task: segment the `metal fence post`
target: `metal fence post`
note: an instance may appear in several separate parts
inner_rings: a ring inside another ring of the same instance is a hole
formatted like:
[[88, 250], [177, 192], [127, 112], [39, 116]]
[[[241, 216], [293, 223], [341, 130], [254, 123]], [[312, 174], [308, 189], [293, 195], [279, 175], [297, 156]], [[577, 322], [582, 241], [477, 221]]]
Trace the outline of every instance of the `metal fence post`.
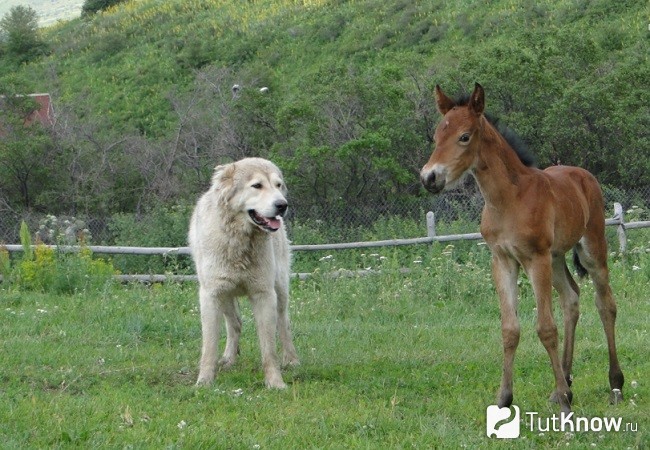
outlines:
[[621, 253], [625, 253], [627, 245], [627, 239], [625, 231], [624, 212], [621, 204], [615, 201], [614, 206], [614, 219], [618, 219], [619, 223], [617, 227], [617, 234], [619, 242], [619, 250]]

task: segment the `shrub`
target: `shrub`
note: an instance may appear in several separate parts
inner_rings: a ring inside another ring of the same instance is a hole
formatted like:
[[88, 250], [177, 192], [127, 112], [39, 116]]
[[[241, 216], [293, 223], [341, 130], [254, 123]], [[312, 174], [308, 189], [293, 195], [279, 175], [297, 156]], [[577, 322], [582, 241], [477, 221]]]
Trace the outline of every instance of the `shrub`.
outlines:
[[112, 281], [115, 270], [110, 262], [102, 259], [93, 259], [91, 251], [83, 245], [78, 253], [64, 253], [40, 243], [32, 248], [32, 239], [27, 226], [23, 221], [20, 233], [23, 250], [22, 258], [12, 267], [7, 250], [0, 251], [0, 268], [5, 281], [12, 287], [19, 289], [59, 294], [71, 294], [81, 291], [99, 291]]
[[126, 0], [86, 0], [82, 7], [82, 15], [85, 16], [94, 14], [100, 11], [108, 10], [111, 7], [124, 2]]

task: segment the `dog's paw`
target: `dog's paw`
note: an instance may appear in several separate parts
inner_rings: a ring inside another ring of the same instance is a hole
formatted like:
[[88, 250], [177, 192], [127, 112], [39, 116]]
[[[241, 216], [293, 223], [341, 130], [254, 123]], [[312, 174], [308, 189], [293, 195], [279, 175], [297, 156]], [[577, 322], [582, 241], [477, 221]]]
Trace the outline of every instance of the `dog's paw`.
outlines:
[[278, 382], [272, 382], [268, 381], [265, 383], [267, 388], [272, 389], [284, 390], [287, 389], [287, 385], [282, 381]]
[[214, 380], [214, 377], [210, 378], [211, 377], [205, 377], [199, 376], [195, 384], [196, 387], [208, 386], [211, 385]]
[[284, 382], [281, 376], [279, 374], [277, 375], [272, 375], [265, 378], [265, 384], [267, 388], [272, 389], [285, 389], [288, 387], [287, 386]]
[[300, 365], [300, 361], [297, 356], [293, 355], [294, 356], [285, 355], [284, 354], [282, 363], [283, 367], [296, 367]]
[[220, 370], [226, 370], [230, 368], [235, 364], [236, 358], [226, 357], [222, 357], [218, 362], [218, 366]]

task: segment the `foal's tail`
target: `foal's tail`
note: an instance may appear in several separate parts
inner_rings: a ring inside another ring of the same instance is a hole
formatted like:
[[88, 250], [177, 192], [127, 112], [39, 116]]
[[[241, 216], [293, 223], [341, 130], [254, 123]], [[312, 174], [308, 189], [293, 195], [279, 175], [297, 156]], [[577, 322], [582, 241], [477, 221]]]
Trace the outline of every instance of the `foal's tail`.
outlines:
[[586, 269], [582, 264], [579, 257], [576, 246], [573, 249], [573, 263], [579, 278], [584, 278], [588, 273]]

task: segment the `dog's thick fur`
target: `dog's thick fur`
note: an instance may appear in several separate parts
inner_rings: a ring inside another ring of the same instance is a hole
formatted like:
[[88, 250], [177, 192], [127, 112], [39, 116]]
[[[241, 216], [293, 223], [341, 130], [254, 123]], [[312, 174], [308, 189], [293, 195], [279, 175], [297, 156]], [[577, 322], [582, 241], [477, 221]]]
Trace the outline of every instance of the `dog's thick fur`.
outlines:
[[[298, 359], [291, 335], [288, 310], [290, 250], [282, 217], [287, 210], [286, 189], [280, 170], [271, 162], [260, 158], [247, 158], [233, 163], [216, 167], [210, 188], [198, 201], [190, 223], [189, 241], [198, 276], [202, 331], [202, 352], [197, 385], [213, 383], [218, 365], [224, 368], [230, 367], [236, 360], [242, 323], [239, 316], [237, 297], [248, 296], [251, 302], [259, 338], [266, 386], [272, 388], [286, 388], [280, 372], [276, 349], [276, 329], [279, 334], [283, 350], [283, 365], [298, 365]], [[222, 359], [217, 363], [218, 343], [223, 316], [226, 322], [227, 338]]]

